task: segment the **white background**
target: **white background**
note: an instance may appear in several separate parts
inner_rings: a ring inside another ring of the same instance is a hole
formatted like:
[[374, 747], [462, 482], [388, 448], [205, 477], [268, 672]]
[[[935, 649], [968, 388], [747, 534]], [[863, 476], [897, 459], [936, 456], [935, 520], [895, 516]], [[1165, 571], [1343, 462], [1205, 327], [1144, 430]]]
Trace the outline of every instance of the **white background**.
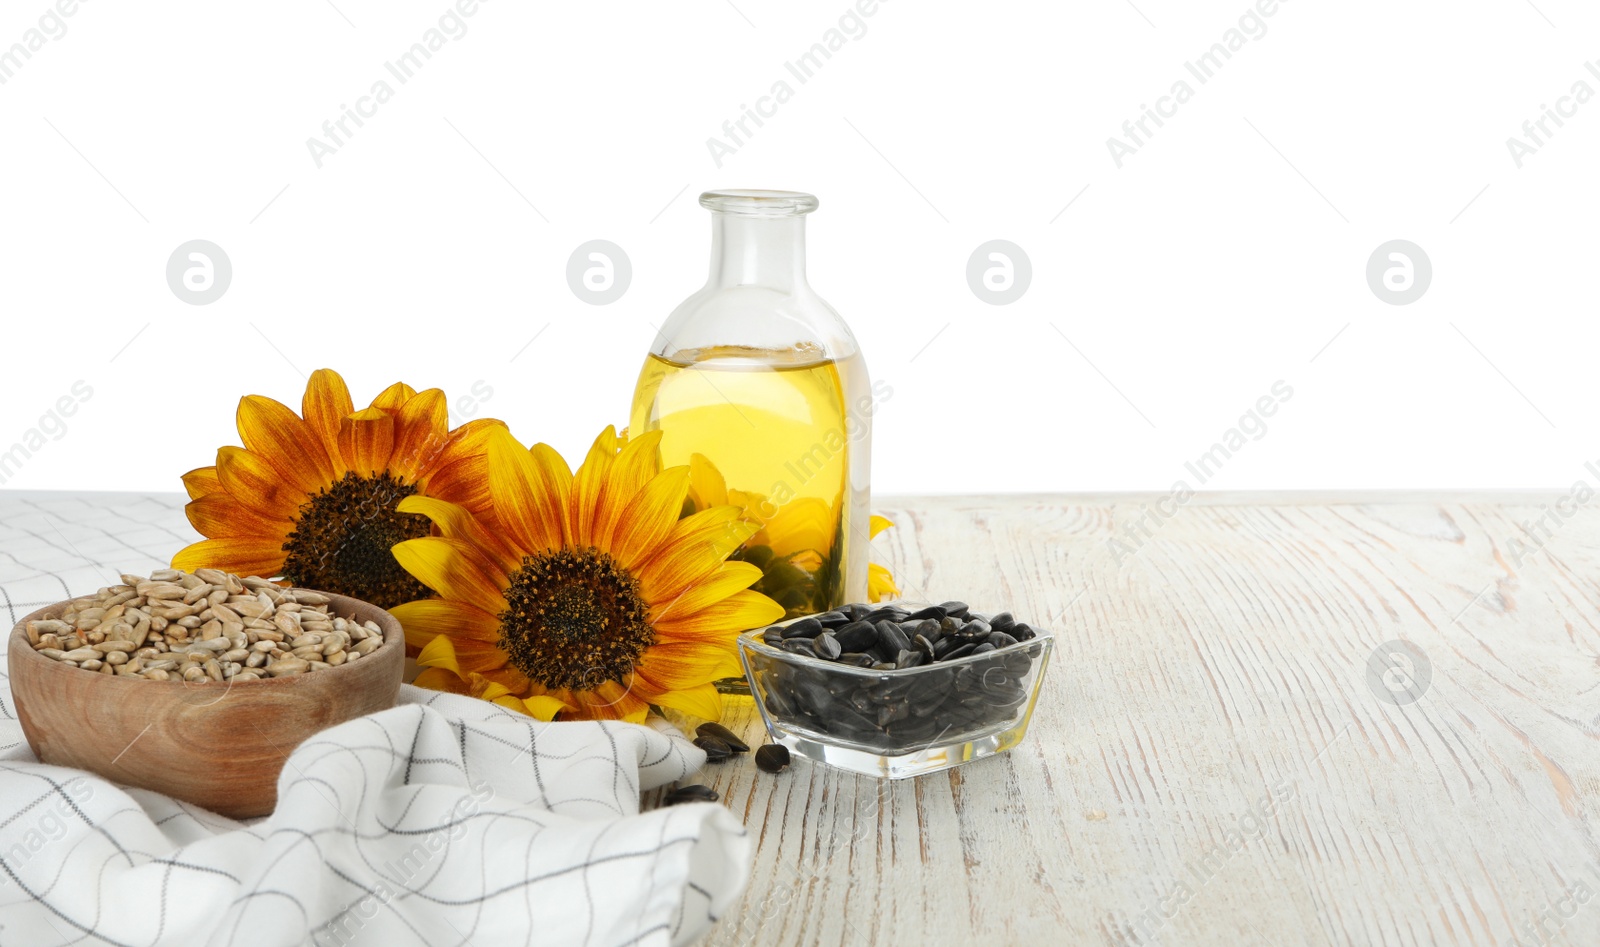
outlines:
[[[501, 416], [524, 441], [546, 440], [574, 459], [603, 424], [621, 423], [652, 326], [704, 280], [710, 228], [696, 193], [731, 186], [808, 189], [822, 198], [809, 230], [811, 281], [854, 327], [873, 372], [894, 388], [875, 422], [876, 492], [1165, 489], [1279, 378], [1295, 395], [1206, 488], [1567, 486], [1600, 451], [1593, 429], [1600, 100], [1587, 104], [1519, 171], [1505, 141], [1572, 86], [1600, 56], [1600, 11], [1579, 0], [1398, 3], [1288, 0], [1206, 86], [1182, 69], [1238, 22], [1247, 0], [965, 4], [890, 0], [803, 86], [784, 70], [849, 9], [844, 0], [567, 4], [488, 3], [403, 87], [383, 68], [439, 21], [447, 0], [293, 0], [272, 4], [88, 2], [0, 88], [0, 451], [19, 438], [80, 378], [95, 394], [5, 487], [178, 490], [178, 476], [236, 440], [232, 413], [240, 395], [259, 392], [298, 406], [305, 372], [328, 365], [344, 372], [360, 404], [397, 378], [464, 398], [478, 381], [494, 393], [456, 416]], [[632, 257], [633, 284], [617, 303], [594, 307], [575, 298], [563, 275], [572, 249], [596, 237], [616, 242]], [[1368, 255], [1393, 238], [1415, 240], [1433, 259], [1434, 284], [1416, 304], [1388, 306], [1365, 283]], [[1014, 305], [988, 306], [965, 283], [967, 256], [995, 237], [1018, 243], [1033, 259], [1033, 285]], [[182, 303], [164, 281], [168, 255], [191, 238], [214, 240], [232, 257], [234, 283], [217, 303]], [[1193, 99], [1119, 170], [1105, 143], [1180, 78], [1196, 86]], [[394, 98], [318, 169], [305, 143], [380, 78], [396, 86]], [[705, 142], [783, 78], [794, 98], [717, 168]], [[47, 0], [6, 0], [0, 8], [0, 51], [37, 25]]]

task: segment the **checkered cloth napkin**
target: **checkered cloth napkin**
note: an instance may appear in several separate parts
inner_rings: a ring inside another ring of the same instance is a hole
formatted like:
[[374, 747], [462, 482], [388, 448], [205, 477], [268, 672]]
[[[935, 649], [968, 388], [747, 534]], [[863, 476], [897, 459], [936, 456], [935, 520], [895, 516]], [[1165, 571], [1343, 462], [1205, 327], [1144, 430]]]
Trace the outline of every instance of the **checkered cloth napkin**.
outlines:
[[[640, 792], [689, 776], [704, 762], [703, 754], [663, 722], [656, 728], [614, 723], [542, 723], [481, 701], [404, 686], [398, 707], [327, 730], [297, 747], [280, 776], [278, 809], [268, 818], [240, 823], [158, 794], [122, 787], [84, 772], [37, 763], [15, 718], [0, 648], [0, 945], [350, 945], [661, 944], [690, 942], [705, 934], [747, 882], [752, 843], [743, 826], [721, 805], [690, 804], [640, 812]], [[41, 605], [93, 591], [121, 572], [160, 568], [189, 534], [177, 497], [0, 493], [0, 603], [12, 623]]]

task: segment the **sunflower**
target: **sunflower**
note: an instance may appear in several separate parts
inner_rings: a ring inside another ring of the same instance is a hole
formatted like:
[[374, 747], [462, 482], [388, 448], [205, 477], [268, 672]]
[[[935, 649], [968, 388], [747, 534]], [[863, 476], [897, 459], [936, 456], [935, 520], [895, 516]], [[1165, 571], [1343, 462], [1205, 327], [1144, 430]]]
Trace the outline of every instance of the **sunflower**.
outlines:
[[391, 609], [419, 654], [418, 686], [478, 696], [542, 719], [565, 718], [643, 720], [650, 704], [713, 720], [721, 716], [721, 699], [712, 682], [741, 673], [735, 647], [737, 632], [771, 623], [783, 615], [781, 606], [750, 588], [762, 571], [750, 563], [725, 561], [759, 526], [741, 519], [739, 507], [721, 504], [680, 519], [688, 490], [688, 467], [660, 468], [658, 431], [624, 442], [608, 427], [595, 441], [575, 474], [556, 451], [541, 443], [528, 450], [503, 428], [489, 433], [487, 481], [493, 508], [477, 515], [456, 503], [420, 494], [401, 500], [398, 510], [430, 519], [439, 535], [405, 540], [394, 547], [394, 556], [409, 573], [440, 596]]
[[394, 543], [430, 535], [428, 517], [396, 509], [407, 497], [432, 497], [481, 511], [489, 504], [485, 447], [489, 432], [505, 429], [501, 422], [484, 418], [449, 431], [445, 396], [438, 388], [418, 392], [401, 382], [391, 386], [358, 412], [340, 375], [322, 368], [309, 379], [299, 416], [278, 401], [254, 394], [240, 399], [236, 423], [243, 445], [220, 448], [215, 464], [182, 475], [190, 500], [185, 510], [190, 522], [206, 538], [177, 552], [172, 565], [189, 571], [205, 566], [240, 574], [282, 578], [295, 585], [348, 595], [386, 608], [427, 596], [430, 591], [401, 568], [389, 550]]
[[[733, 557], [759, 565], [765, 574], [757, 588], [784, 604], [788, 618], [827, 610], [832, 591], [839, 581], [834, 562], [826, 553], [835, 546], [835, 533], [840, 527], [839, 502], [829, 503], [819, 497], [790, 497], [787, 502], [771, 499], [765, 494], [728, 487], [720, 471], [704, 454], [694, 453], [690, 455], [690, 490], [686, 512], [727, 503], [740, 507], [742, 517], [761, 527]], [[889, 568], [876, 563], [868, 563], [868, 598], [873, 603], [900, 595]], [[874, 515], [870, 518], [869, 541], [894, 524], [885, 517]]]

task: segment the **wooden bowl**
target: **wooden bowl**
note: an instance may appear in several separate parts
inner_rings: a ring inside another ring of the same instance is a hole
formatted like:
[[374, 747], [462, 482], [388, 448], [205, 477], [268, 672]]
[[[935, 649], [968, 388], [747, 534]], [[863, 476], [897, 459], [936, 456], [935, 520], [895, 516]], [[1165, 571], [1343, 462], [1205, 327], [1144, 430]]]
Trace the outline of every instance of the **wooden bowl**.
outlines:
[[292, 750], [303, 740], [328, 727], [394, 706], [400, 684], [405, 653], [402, 626], [387, 611], [355, 599], [329, 593], [328, 611], [347, 620], [374, 621], [384, 632], [384, 643], [359, 661], [296, 676], [236, 682], [157, 681], [91, 672], [61, 664], [33, 650], [25, 632], [26, 622], [60, 616], [69, 602], [55, 603], [26, 616], [13, 632], [8, 651], [10, 681], [18, 718], [32, 751], [45, 763], [88, 770], [116, 783], [161, 792], [233, 818], [267, 815], [275, 808], [278, 776]]

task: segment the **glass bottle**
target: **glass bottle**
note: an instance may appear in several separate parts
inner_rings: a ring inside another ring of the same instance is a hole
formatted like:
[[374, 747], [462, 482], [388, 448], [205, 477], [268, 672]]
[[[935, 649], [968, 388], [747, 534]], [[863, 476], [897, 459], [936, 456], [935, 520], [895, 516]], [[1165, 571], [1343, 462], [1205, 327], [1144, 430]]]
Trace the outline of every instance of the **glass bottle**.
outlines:
[[663, 325], [639, 375], [630, 417], [630, 432], [662, 431], [662, 463], [691, 466], [690, 504], [696, 510], [726, 503], [738, 504], [761, 529], [730, 557], [760, 565], [765, 576], [753, 587], [780, 602], [791, 617], [867, 600], [871, 414], [874, 403], [867, 369], [854, 336], [836, 312], [811, 289], [805, 274], [804, 217], [819, 206], [815, 196], [788, 191], [724, 190], [702, 193], [699, 203], [713, 214], [710, 274], [705, 285], [676, 308]]

